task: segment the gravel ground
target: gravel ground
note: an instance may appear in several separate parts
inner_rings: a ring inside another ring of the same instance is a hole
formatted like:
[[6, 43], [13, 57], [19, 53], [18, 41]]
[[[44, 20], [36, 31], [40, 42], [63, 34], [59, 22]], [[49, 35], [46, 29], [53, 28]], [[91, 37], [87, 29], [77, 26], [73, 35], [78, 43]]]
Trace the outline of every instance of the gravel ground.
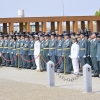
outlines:
[[47, 87], [44, 85], [39, 85], [31, 83], [23, 82], [14, 81], [6, 79], [1, 79], [0, 77], [0, 100], [100, 100], [100, 96], [99, 94], [91, 93], [82, 93], [81, 91], [77, 90], [68, 89], [64, 88], [53, 87], [51, 88]]

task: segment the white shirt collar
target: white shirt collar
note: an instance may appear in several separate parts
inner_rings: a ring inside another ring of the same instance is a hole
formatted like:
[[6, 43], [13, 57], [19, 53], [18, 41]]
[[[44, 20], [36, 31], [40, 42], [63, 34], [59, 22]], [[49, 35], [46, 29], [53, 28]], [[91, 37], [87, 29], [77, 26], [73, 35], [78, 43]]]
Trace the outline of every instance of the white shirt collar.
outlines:
[[96, 39], [95, 37], [93, 40], [93, 43]]

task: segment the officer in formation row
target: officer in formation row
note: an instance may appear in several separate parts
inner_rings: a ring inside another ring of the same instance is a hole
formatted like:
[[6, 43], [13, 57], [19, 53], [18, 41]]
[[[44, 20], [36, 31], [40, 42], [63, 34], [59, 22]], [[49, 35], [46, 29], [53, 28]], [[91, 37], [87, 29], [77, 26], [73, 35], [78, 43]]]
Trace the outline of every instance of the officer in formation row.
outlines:
[[[64, 71], [64, 64], [66, 61], [66, 72], [67, 74], [71, 74], [71, 72], [74, 68], [74, 74], [78, 74], [79, 73], [79, 69], [78, 64], [83, 67], [87, 62], [91, 66], [94, 71], [94, 73], [93, 77], [99, 77], [100, 69], [100, 42], [99, 44], [100, 39], [100, 35], [98, 36], [97, 37], [96, 33], [91, 33], [93, 34], [89, 36], [89, 35], [83, 32], [80, 32], [76, 37], [74, 33], [72, 34], [64, 33], [64, 35], [61, 34], [57, 35], [53, 33], [51, 35], [49, 34], [44, 34], [46, 35], [41, 34], [37, 35], [31, 34], [28, 36], [24, 34], [6, 35], [0, 35], [0, 53], [2, 60], [2, 66], [5, 66], [10, 67], [8, 66], [14, 67], [18, 67], [18, 56], [16, 55], [20, 54], [20, 67], [23, 68], [30, 69], [35, 69], [43, 71], [46, 71], [46, 62], [48, 62], [50, 60], [54, 62], [58, 66], [55, 66], [55, 72], [59, 71], [57, 72], [63, 73]], [[57, 62], [61, 61], [60, 62], [60, 63]], [[38, 58], [36, 57], [39, 56]], [[78, 48], [80, 49], [77, 49]], [[74, 55], [75, 54], [77, 55]], [[58, 69], [60, 70], [57, 70]]]

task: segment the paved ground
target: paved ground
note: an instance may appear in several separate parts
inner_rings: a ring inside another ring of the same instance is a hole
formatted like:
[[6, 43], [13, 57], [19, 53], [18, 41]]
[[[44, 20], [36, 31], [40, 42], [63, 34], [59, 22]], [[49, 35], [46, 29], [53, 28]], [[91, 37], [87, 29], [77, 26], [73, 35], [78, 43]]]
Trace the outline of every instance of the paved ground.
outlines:
[[[68, 82], [62, 81], [56, 74], [55, 77], [55, 87], [49, 88], [47, 86], [47, 73], [45, 72], [38, 72], [31, 70], [24, 70], [26, 69], [19, 70], [14, 68], [10, 68], [4, 67], [2, 68], [0, 68], [0, 100], [100, 100], [100, 79], [98, 78], [92, 78], [93, 86], [93, 92], [91, 93], [83, 93], [83, 84], [82, 86], [83, 80], [81, 76], [78, 80], [77, 80], [71, 83], [72, 82]], [[64, 77], [69, 78], [76, 77], [73, 75], [67, 75]]]

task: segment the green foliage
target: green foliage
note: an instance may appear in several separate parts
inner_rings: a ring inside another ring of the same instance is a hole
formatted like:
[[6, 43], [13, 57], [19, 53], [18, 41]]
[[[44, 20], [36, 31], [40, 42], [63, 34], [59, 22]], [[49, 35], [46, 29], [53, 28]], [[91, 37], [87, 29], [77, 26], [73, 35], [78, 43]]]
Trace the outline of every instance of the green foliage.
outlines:
[[95, 16], [100, 16], [100, 8], [99, 10], [95, 12]]

